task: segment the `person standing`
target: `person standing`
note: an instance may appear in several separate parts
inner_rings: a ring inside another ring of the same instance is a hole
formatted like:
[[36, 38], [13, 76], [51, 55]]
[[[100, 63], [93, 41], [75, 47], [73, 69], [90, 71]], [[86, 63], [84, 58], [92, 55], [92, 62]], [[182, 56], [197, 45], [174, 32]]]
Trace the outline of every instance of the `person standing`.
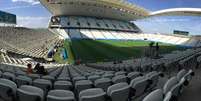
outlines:
[[26, 73], [28, 74], [32, 74], [33, 73], [32, 66], [31, 64], [27, 64], [27, 68]]

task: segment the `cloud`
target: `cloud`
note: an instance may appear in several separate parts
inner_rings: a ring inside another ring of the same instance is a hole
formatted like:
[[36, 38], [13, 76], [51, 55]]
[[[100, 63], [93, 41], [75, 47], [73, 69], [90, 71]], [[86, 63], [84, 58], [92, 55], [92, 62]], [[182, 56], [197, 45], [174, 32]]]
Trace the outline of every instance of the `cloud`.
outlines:
[[28, 6], [15, 6], [11, 7], [3, 8], [3, 10], [13, 10], [14, 9], [15, 10], [16, 9], [29, 8], [34, 6], [26, 5]]
[[32, 5], [36, 5], [40, 3], [38, 0], [12, 0], [12, 2], [23, 2], [28, 3]]
[[37, 17], [23, 16], [17, 16], [17, 25], [20, 26], [32, 28], [47, 28], [48, 26], [48, 24], [50, 17]]

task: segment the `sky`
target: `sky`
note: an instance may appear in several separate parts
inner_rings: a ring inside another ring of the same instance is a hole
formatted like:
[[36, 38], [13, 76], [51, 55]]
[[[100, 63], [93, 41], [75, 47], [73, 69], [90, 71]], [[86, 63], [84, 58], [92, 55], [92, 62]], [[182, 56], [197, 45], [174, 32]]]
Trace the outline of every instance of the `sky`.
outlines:
[[[19, 26], [29, 27], [34, 28], [47, 28], [49, 20], [51, 16], [51, 15], [46, 8], [45, 8], [40, 4], [38, 0], [0, 0], [0, 10], [12, 13], [17, 15], [17, 22]], [[155, 32], [164, 33], [173, 33], [173, 30], [177, 30], [188, 31], [192, 34], [195, 35], [200, 34], [201, 36], [201, 15], [200, 17], [192, 16], [163, 16], [161, 17], [153, 17], [136, 21], [134, 23], [141, 28], [144, 32], [149, 33], [157, 33]], [[201, 0], [126, 0], [128, 1], [145, 8], [150, 11], [154, 11], [171, 8], [187, 8], [185, 7], [192, 8], [201, 8]]]

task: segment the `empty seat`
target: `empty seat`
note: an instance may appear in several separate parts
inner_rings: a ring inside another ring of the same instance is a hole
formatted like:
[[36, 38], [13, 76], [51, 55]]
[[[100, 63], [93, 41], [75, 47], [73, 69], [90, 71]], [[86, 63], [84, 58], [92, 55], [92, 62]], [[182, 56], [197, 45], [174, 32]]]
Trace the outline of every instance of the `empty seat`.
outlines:
[[51, 76], [47, 75], [46, 76], [42, 76], [42, 79], [50, 80], [52, 82], [56, 81], [55, 80], [55, 78]]
[[86, 80], [86, 77], [82, 76], [76, 76], [78, 77], [73, 77], [73, 83], [75, 83], [77, 81], [82, 80]]
[[183, 83], [187, 86], [190, 82], [193, 76], [195, 75], [193, 71], [191, 70], [190, 70], [184, 75], [185, 83]]
[[112, 82], [114, 83], [127, 82], [127, 77], [124, 75], [118, 75], [112, 78]]
[[159, 77], [159, 73], [155, 71], [149, 73], [145, 76], [151, 81], [151, 85], [149, 85], [149, 89], [152, 89], [156, 87], [158, 83]]
[[51, 81], [43, 79], [37, 79], [33, 81], [33, 85], [42, 89], [43, 89], [45, 94], [52, 88], [52, 84]]
[[126, 83], [119, 83], [115, 84], [109, 87], [107, 91], [107, 95], [111, 98], [112, 101], [127, 101], [129, 96], [130, 88], [130, 86]]
[[18, 89], [17, 90], [17, 94], [18, 98], [17, 96], [18, 99], [16, 100], [21, 101], [43, 101], [44, 99], [44, 91], [41, 89], [37, 87], [25, 85], [23, 85]]
[[152, 92], [143, 99], [143, 101], [163, 101], [163, 91], [160, 89], [158, 89]]
[[8, 79], [14, 81], [15, 81], [15, 75], [12, 73], [8, 72], [4, 72], [2, 76], [3, 78]]
[[141, 76], [143, 75], [139, 72], [132, 72], [128, 74], [127, 77], [128, 77], [130, 81], [136, 78], [137, 77]]
[[89, 76], [88, 79], [93, 82], [98, 79], [101, 78], [100, 76], [96, 75], [91, 75], [93, 76]]
[[60, 81], [71, 81], [70, 77], [58, 77], [57, 80]]
[[105, 97], [106, 93], [102, 90], [104, 89], [98, 88], [95, 88], [91, 89], [87, 89], [80, 92], [79, 97], [79, 101], [105, 101], [106, 100]]
[[183, 77], [184, 77], [187, 72], [185, 69], [180, 70], [177, 74], [177, 78], [179, 82]]
[[131, 88], [132, 88], [131, 91], [132, 92], [131, 95], [134, 99], [135, 98], [140, 96], [146, 92], [147, 88], [149, 85], [149, 83], [147, 78], [143, 76], [144, 77], [138, 77], [132, 80], [130, 84]]
[[16, 77], [16, 83], [18, 86], [19, 87], [22, 85], [31, 85], [32, 83], [32, 79], [26, 76], [20, 76]]
[[120, 75], [125, 75], [127, 73], [123, 71], [118, 71], [120, 72], [116, 72], [115, 75], [115, 76]]
[[95, 87], [97, 88], [101, 88], [105, 91], [107, 91], [108, 87], [112, 85], [112, 83], [111, 79], [107, 78], [100, 78], [102, 79], [97, 79], [94, 83]]
[[163, 88], [163, 93], [166, 94], [170, 91], [171, 91], [171, 90], [178, 82], [177, 78], [175, 77], [173, 77], [169, 79], [165, 84]]
[[11, 101], [15, 99], [16, 98], [16, 94], [17, 86], [13, 81], [6, 79], [0, 79], [0, 97], [1, 97], [5, 100], [10, 100], [8, 101], [12, 100]]
[[73, 87], [71, 82], [67, 81], [56, 81], [54, 84], [54, 89], [59, 89], [68, 90], [72, 90], [72, 86]]
[[81, 81], [76, 81], [75, 86], [76, 93], [79, 94], [81, 90], [82, 91], [83, 90], [92, 88], [92, 84], [94, 84], [89, 80], [79, 80]]
[[0, 77], [2, 77], [2, 73], [3, 74], [1, 70], [0, 72]]
[[27, 75], [31, 78], [33, 79], [31, 80], [39, 79], [40, 77], [40, 75], [38, 74], [31, 74]]
[[114, 76], [114, 74], [108, 74], [110, 73], [102, 75], [103, 78], [108, 78], [112, 79]]
[[50, 92], [49, 90], [47, 97], [47, 101], [75, 101], [74, 93], [70, 91], [64, 90], [51, 90]]

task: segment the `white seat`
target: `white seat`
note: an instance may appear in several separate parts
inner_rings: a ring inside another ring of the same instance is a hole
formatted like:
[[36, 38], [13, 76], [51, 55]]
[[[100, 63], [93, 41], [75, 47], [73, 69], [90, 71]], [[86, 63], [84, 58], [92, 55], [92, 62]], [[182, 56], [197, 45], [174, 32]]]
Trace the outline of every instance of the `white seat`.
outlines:
[[50, 80], [52, 82], [56, 81], [55, 80], [55, 78], [51, 76], [47, 75], [46, 76], [42, 76], [42, 79]]
[[187, 72], [185, 69], [180, 70], [177, 74], [177, 78], [179, 82], [183, 77], [184, 77]]
[[31, 74], [27, 75], [31, 78], [33, 79], [31, 80], [39, 79], [40, 77], [40, 75], [36, 74]]
[[127, 75], [127, 76], [130, 80], [130, 81], [136, 78], [137, 77], [141, 76], [142, 74], [139, 72], [132, 72]]
[[87, 89], [80, 92], [79, 97], [79, 101], [105, 101], [106, 100], [105, 97], [106, 93], [102, 90], [104, 89], [98, 88], [95, 88], [91, 89]]
[[89, 76], [88, 79], [93, 82], [98, 79], [101, 78], [100, 76], [96, 75], [91, 75], [93, 76]]
[[43, 101], [44, 99], [44, 91], [41, 89], [37, 87], [25, 85], [23, 85], [18, 89], [17, 90], [18, 101]]
[[119, 83], [115, 84], [109, 87], [107, 91], [107, 95], [111, 98], [112, 101], [127, 101], [129, 96], [130, 88], [130, 86], [126, 83]]
[[13, 81], [6, 79], [0, 79], [0, 97], [4, 99], [5, 100], [10, 100], [8, 101], [12, 100], [11, 101], [15, 99], [16, 98], [16, 94], [17, 86]]
[[178, 82], [177, 78], [175, 77], [173, 77], [169, 79], [165, 84], [163, 88], [163, 93], [166, 94], [170, 91], [171, 91], [171, 90]]
[[151, 80], [151, 85], [149, 85], [149, 89], [152, 89], [156, 87], [158, 83], [159, 79], [159, 73], [155, 71], [149, 73], [145, 76], [150, 80]]
[[47, 97], [47, 101], [75, 101], [74, 93], [70, 91], [66, 90], [51, 90], [50, 92], [49, 90]]

